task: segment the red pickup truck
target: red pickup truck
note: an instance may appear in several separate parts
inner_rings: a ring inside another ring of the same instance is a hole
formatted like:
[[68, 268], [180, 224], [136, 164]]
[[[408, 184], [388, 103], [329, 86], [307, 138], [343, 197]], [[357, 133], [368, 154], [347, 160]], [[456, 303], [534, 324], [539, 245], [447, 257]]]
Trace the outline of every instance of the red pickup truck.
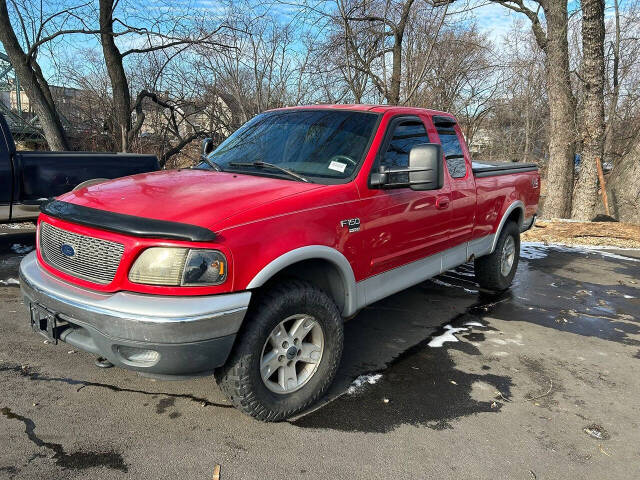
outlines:
[[95, 185], [63, 195], [43, 206], [38, 222], [37, 250], [23, 259], [20, 269], [21, 286], [30, 312], [32, 328], [55, 342], [62, 341], [107, 359], [112, 364], [159, 377], [192, 375], [213, 371], [222, 390], [236, 407], [260, 420], [281, 420], [309, 407], [327, 390], [339, 365], [343, 344], [343, 322], [367, 305], [466, 262], [475, 261], [475, 275], [482, 288], [497, 290], [509, 288], [518, 264], [520, 232], [533, 225], [539, 196], [539, 175], [535, 164], [473, 164], [455, 117], [441, 111], [391, 106], [336, 105], [279, 109], [260, 114], [239, 129], [215, 149], [205, 140], [202, 161], [196, 168], [140, 174]]

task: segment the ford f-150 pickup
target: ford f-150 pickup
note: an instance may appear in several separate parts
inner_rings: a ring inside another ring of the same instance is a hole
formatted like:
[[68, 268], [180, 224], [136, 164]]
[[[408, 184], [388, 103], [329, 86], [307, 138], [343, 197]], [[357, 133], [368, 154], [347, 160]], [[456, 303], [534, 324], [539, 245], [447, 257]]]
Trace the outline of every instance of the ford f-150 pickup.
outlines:
[[11, 132], [5, 118], [0, 113], [0, 223], [37, 220], [41, 204], [50, 198], [78, 188], [105, 180], [140, 173], [158, 170], [158, 158], [154, 155], [123, 153], [66, 152], [34, 151], [17, 151]]
[[237, 408], [263, 421], [281, 420], [308, 408], [327, 390], [339, 366], [343, 345], [343, 321], [374, 302], [466, 262], [474, 261], [477, 282], [484, 289], [503, 290], [510, 286], [518, 265], [520, 234], [534, 223], [539, 195], [539, 174], [535, 164], [473, 164], [456, 119], [448, 113], [408, 107], [350, 105], [283, 108], [257, 115], [214, 149], [204, 141], [202, 162], [192, 169], [147, 173], [102, 183], [59, 196], [42, 207], [37, 230], [37, 250], [24, 258], [20, 267], [21, 287], [29, 309], [32, 328], [56, 343], [62, 341], [108, 360], [111, 364], [158, 377], [176, 377], [213, 372], [220, 387]]

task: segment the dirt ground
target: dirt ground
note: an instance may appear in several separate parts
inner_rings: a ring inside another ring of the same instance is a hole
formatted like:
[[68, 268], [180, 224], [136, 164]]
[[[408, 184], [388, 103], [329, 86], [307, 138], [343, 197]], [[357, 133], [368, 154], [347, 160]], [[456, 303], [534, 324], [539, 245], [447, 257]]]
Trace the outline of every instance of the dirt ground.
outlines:
[[623, 248], [640, 248], [640, 225], [614, 222], [581, 222], [557, 220], [537, 220], [533, 228], [522, 235], [522, 242], [541, 242], [545, 244], [551, 244], [601, 246], [611, 246]]

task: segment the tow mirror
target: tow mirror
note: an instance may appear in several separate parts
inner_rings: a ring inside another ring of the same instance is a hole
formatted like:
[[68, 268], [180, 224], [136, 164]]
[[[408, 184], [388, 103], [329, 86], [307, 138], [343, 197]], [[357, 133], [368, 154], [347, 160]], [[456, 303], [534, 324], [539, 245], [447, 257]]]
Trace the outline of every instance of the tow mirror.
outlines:
[[413, 146], [409, 154], [409, 185], [412, 190], [432, 190], [441, 188], [443, 181], [443, 171], [442, 164], [443, 158], [441, 145], [432, 143]]
[[372, 174], [370, 181], [371, 186], [381, 188], [404, 188], [409, 187], [414, 190], [418, 191], [440, 189], [443, 185], [442, 149], [441, 145], [429, 143], [414, 146], [410, 151], [409, 156], [409, 168], [395, 167], [390, 168], [381, 166], [378, 172]]
[[202, 142], [202, 151], [203, 155], [209, 155], [214, 149], [214, 144], [212, 139], [210, 138], [205, 138]]

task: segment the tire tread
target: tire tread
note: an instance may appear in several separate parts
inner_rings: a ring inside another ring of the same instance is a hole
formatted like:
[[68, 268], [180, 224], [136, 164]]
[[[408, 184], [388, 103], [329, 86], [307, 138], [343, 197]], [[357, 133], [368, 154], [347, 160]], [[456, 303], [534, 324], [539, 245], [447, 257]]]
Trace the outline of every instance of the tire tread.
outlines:
[[[504, 225], [497, 242], [495, 250], [491, 254], [481, 257], [475, 259], [474, 264], [475, 276], [478, 283], [482, 288], [490, 290], [499, 291], [506, 290], [510, 286], [517, 267], [519, 257], [520, 243], [519, 235], [520, 233], [518, 226], [515, 222], [510, 222]], [[513, 235], [516, 245], [516, 256], [511, 274], [506, 278], [502, 276], [500, 265], [502, 247], [508, 235]]]
[[303, 298], [308, 301], [318, 302], [329, 311], [340, 317], [337, 307], [327, 294], [310, 283], [305, 281], [295, 279], [276, 285], [262, 294], [252, 310], [247, 316], [240, 332], [234, 348], [229, 358], [224, 366], [216, 370], [215, 377], [220, 388], [236, 408], [257, 419], [268, 422], [280, 421], [308, 408], [317, 401], [326, 391], [333, 380], [339, 365], [342, 351], [343, 335], [342, 325], [334, 332], [339, 348], [338, 354], [333, 356], [327, 373], [312, 395], [303, 403], [291, 409], [278, 411], [267, 408], [256, 396], [256, 391], [251, 387], [250, 371], [253, 353], [248, 351], [246, 347], [260, 341], [260, 328], [252, 328], [251, 322], [262, 322], [274, 315], [282, 302]]

